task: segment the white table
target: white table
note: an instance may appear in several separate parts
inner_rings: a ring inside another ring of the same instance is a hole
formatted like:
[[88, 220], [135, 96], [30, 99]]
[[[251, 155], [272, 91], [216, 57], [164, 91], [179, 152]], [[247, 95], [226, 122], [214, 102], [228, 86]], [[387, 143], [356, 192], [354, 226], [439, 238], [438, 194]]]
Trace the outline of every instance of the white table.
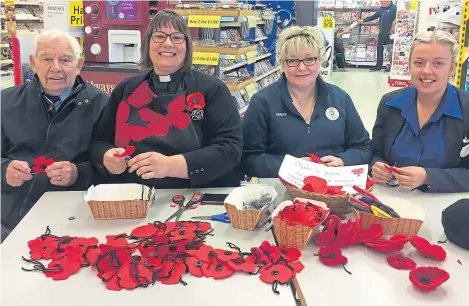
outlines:
[[[348, 259], [347, 269], [354, 274], [349, 275], [340, 267], [328, 267], [319, 262], [318, 258], [313, 256], [319, 248], [311, 241], [304, 250], [301, 260], [306, 267], [297, 277], [308, 305], [340, 306], [344, 305], [377, 306], [406, 306], [433, 305], [462, 306], [469, 305], [469, 251], [460, 248], [448, 241], [442, 245], [447, 253], [446, 261], [442, 262], [427, 259], [418, 254], [414, 247], [408, 243], [403, 250], [404, 254], [408, 254], [420, 266], [428, 265], [442, 267], [450, 274], [450, 279], [435, 291], [428, 293], [423, 293], [414, 287], [409, 280], [409, 271], [403, 271], [395, 270], [386, 263], [386, 255], [370, 250], [365, 246], [359, 246], [343, 249], [343, 253]], [[441, 222], [441, 214], [444, 208], [463, 198], [469, 198], [469, 194], [425, 194], [417, 191], [411, 192], [396, 188], [377, 186], [373, 193], [377, 195], [398, 197], [422, 206], [425, 212], [425, 220], [419, 234], [435, 244], [439, 240], [446, 240]], [[457, 263], [458, 258], [463, 265]]]
[[[107, 290], [100, 279], [96, 277], [96, 270], [88, 267], [81, 269], [78, 273], [63, 281], [54, 281], [37, 272], [25, 272], [20, 269], [24, 264], [20, 256], [28, 256], [27, 242], [44, 233], [46, 226], [50, 226], [53, 235], [73, 235], [87, 237], [95, 236], [104, 243], [106, 235], [128, 232], [137, 226], [158, 220], [163, 221], [176, 210], [169, 206], [173, 195], [183, 193], [188, 200], [194, 191], [186, 190], [160, 190], [155, 205], [151, 206], [148, 217], [144, 219], [101, 221], [95, 221], [83, 197], [83, 192], [64, 192], [46, 193], [5, 241], [1, 247], [2, 261], [1, 306], [47, 306], [110, 305], [115, 306], [144, 305], [149, 303], [153, 305], [191, 305], [195, 306], [246, 305], [294, 305], [294, 300], [289, 286], [279, 286], [280, 295], [276, 295], [272, 292], [271, 285], [263, 283], [258, 276], [238, 274], [224, 280], [200, 279], [187, 275], [183, 278], [189, 285], [164, 285], [158, 282], [152, 287], [137, 289], [133, 291], [123, 290], [119, 292]], [[207, 243], [214, 247], [227, 248], [226, 242], [232, 242], [245, 251], [249, 251], [251, 247], [258, 246], [265, 240], [274, 242], [271, 233], [260, 229], [251, 232], [232, 228], [230, 224], [212, 222], [215, 236], [207, 238]], [[207, 206], [184, 212], [181, 220], [188, 220], [190, 216], [205, 215], [224, 212], [223, 206]], [[216, 193], [229, 193], [231, 189], [210, 189], [204, 191]], [[72, 221], [68, 219], [71, 215], [76, 218]]]

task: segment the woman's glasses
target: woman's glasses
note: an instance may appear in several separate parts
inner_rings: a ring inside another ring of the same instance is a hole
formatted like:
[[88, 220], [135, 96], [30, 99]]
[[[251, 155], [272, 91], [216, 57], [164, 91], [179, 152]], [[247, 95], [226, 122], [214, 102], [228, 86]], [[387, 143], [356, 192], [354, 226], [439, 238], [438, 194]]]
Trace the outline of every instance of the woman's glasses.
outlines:
[[297, 67], [302, 61], [305, 66], [310, 66], [314, 65], [317, 61], [318, 58], [316, 57], [311, 57], [300, 60], [298, 59], [286, 59], [285, 61], [288, 67]]
[[186, 35], [185, 34], [180, 32], [176, 32], [169, 34], [168, 34], [164, 32], [156, 31], [151, 34], [151, 39], [156, 43], [161, 43], [165, 42], [168, 36], [170, 37], [171, 41], [175, 44], [179, 44], [183, 43], [186, 39]]

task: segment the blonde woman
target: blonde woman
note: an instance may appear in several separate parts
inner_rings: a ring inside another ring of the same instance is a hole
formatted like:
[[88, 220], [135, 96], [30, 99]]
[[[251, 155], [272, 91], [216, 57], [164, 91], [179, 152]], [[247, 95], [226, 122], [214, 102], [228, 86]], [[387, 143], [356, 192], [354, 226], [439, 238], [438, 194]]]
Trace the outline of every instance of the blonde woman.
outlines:
[[252, 98], [248, 109], [242, 121], [244, 140], [243, 165], [245, 173], [249, 176], [264, 177], [276, 177], [285, 154], [306, 158], [308, 152], [320, 156], [323, 162], [330, 166], [340, 166], [370, 163], [371, 151], [369, 135], [365, 129], [349, 95], [341, 89], [322, 80], [319, 74], [324, 55], [324, 37], [319, 28], [293, 26], [282, 31], [277, 43], [277, 62], [283, 70], [283, 75], [279, 80], [255, 94]]
[[432, 192], [469, 192], [469, 93], [454, 87], [449, 82], [455, 71], [458, 53], [458, 42], [449, 34], [443, 31], [419, 33], [414, 39], [410, 56], [410, 71], [412, 86], [383, 95], [378, 109], [377, 118], [373, 131], [373, 146], [372, 177], [379, 183], [398, 183], [404, 188]]

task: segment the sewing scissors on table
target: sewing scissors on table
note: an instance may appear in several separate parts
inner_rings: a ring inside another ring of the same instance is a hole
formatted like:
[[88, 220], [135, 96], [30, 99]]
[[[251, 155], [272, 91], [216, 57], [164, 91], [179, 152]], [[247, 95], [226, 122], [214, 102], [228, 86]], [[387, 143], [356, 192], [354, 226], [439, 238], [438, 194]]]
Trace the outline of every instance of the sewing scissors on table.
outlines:
[[226, 212], [225, 213], [208, 216], [199, 216], [193, 217], [190, 219], [201, 220], [208, 220], [221, 222], [226, 223], [231, 223], [229, 218]]
[[184, 211], [185, 211], [194, 205], [200, 203], [202, 199], [202, 195], [204, 195], [200, 192], [195, 192], [189, 202], [185, 203], [185, 197], [182, 195], [177, 195], [172, 198], [173, 203], [177, 204], [179, 206], [177, 211], [170, 216], [165, 222], [166, 222], [174, 218], [175, 218], [176, 223], [177, 222]]

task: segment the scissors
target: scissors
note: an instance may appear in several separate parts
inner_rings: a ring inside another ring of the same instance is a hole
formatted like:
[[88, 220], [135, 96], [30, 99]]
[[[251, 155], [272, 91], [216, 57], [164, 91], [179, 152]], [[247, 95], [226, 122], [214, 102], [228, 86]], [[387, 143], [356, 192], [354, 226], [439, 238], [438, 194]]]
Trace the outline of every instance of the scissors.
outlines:
[[201, 216], [193, 217], [190, 219], [201, 220], [209, 220], [221, 222], [226, 223], [231, 223], [229, 218], [226, 212], [225, 213], [213, 215], [211, 216]]
[[173, 203], [177, 204], [179, 206], [178, 210], [169, 217], [165, 222], [166, 222], [176, 217], [175, 221], [177, 222], [184, 211], [185, 211], [194, 205], [200, 203], [202, 199], [202, 195], [204, 195], [200, 192], [195, 192], [192, 197], [188, 202], [184, 204], [186, 198], [182, 195], [177, 195], [172, 198]]

